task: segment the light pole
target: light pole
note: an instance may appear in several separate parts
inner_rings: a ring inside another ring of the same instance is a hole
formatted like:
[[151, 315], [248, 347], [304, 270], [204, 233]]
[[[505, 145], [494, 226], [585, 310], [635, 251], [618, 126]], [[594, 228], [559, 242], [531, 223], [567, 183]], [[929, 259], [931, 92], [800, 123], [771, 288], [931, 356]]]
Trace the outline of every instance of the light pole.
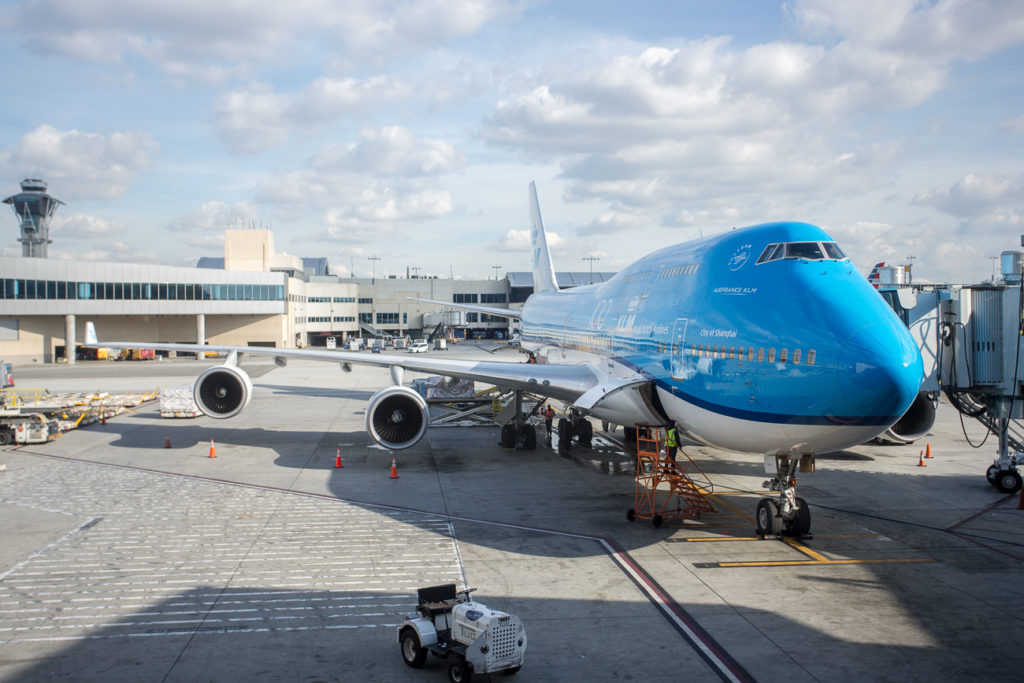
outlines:
[[590, 284], [593, 284], [593, 262], [601, 259], [598, 257], [591, 256], [587, 257], [583, 257], [582, 260], [589, 261], [590, 263]]
[[375, 266], [377, 261], [381, 260], [380, 257], [372, 256], [374, 257], [366, 257], [372, 262], [372, 271], [371, 284], [375, 286]]
[[499, 272], [502, 267], [499, 265], [495, 265], [491, 267], [495, 270], [495, 279], [498, 280], [499, 278]]
[[907, 258], [908, 262], [907, 269], [908, 280], [907, 285], [910, 286], [912, 285], [912, 279], [913, 277], [912, 272], [913, 262], [917, 257], [913, 255], [909, 255]]
[[411, 266], [409, 271], [413, 271], [414, 277], [418, 278], [419, 276], [419, 272], [421, 268], [417, 266]]

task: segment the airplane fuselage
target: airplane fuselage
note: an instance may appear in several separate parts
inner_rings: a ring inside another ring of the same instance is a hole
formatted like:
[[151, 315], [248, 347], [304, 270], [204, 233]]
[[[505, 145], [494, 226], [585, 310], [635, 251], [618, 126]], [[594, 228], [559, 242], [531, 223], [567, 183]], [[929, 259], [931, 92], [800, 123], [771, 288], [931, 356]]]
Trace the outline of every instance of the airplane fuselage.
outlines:
[[[638, 392], [595, 406], [591, 413], [601, 419], [658, 423], [670, 418], [690, 439], [737, 451], [794, 454], [835, 450], [862, 443], [885, 430], [903, 414], [918, 392], [922, 375], [921, 355], [904, 325], [822, 229], [805, 223], [772, 223], [736, 230], [706, 239], [669, 247], [646, 256], [603, 283], [563, 291], [535, 293], [523, 307], [520, 342], [543, 363], [589, 363], [607, 378], [649, 378], [653, 394], [642, 401]], [[773, 259], [769, 245], [784, 245]]]

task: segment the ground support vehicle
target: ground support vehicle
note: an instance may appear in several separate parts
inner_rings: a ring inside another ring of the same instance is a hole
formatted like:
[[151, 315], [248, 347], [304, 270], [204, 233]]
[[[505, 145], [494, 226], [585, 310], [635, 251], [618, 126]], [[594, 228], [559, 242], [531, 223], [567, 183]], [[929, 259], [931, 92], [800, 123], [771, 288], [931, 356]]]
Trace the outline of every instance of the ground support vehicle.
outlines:
[[471, 589], [457, 591], [454, 583], [418, 589], [417, 612], [408, 616], [398, 629], [398, 638], [403, 659], [408, 666], [421, 669], [430, 653], [441, 659], [451, 660], [448, 672], [451, 683], [460, 683], [471, 680], [474, 673], [488, 674], [499, 672], [514, 675], [523, 665], [527, 643], [525, 630], [521, 621], [516, 617], [503, 612], [492, 610], [470, 598]]
[[37, 412], [23, 413], [17, 410], [2, 410], [0, 414], [0, 445], [35, 443], [44, 443], [54, 439], [60, 435], [60, 427], [57, 421]]

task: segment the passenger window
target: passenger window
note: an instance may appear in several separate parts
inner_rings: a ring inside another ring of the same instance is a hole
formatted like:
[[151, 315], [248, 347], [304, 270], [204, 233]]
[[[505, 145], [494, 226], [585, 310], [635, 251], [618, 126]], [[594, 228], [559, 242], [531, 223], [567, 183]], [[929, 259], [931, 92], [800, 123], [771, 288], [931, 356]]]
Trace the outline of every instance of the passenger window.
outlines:
[[814, 365], [816, 358], [816, 350], [812, 349], [808, 351], [806, 365]]
[[757, 351], [757, 362], [763, 362], [764, 360], [765, 355], [763, 347], [759, 347]]
[[754, 357], [754, 351], [753, 347], [748, 347], [747, 349], [746, 360], [749, 361], [753, 361]]
[[782, 348], [780, 352], [780, 363], [784, 363], [783, 364], [787, 362], [788, 355], [788, 351], [786, 348]]
[[717, 359], [718, 357], [718, 347], [717, 345], [713, 347], [712, 352], [712, 356], [710, 357]]
[[776, 351], [773, 347], [768, 350], [768, 362], [770, 363], [774, 363], [775, 361]]
[[801, 349], [794, 349], [793, 356], [793, 364], [800, 364], [801, 360]]
[[735, 359], [735, 346], [730, 346], [729, 349], [729, 354], [728, 358], [731, 360]]

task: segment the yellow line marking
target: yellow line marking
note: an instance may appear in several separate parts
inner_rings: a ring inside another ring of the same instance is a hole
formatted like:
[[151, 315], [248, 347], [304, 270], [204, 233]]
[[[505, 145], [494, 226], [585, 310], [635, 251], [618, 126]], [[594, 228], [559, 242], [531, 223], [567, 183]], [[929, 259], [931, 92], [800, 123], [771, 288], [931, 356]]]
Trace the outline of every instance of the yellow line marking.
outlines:
[[750, 514], [743, 511], [742, 509], [726, 500], [719, 497], [724, 494], [713, 494], [713, 498], [715, 498], [715, 502], [729, 509], [737, 516], [749, 522], [753, 522], [753, 518]]
[[821, 554], [809, 548], [797, 540], [786, 537], [781, 540], [791, 547], [819, 562], [831, 562], [828, 558]]
[[910, 559], [886, 559], [864, 560], [832, 560], [816, 561], [812, 560], [792, 561], [719, 562], [713, 565], [715, 567], [728, 568], [751, 567], [796, 566], [814, 566], [837, 565], [868, 564], [893, 563], [930, 563], [936, 561], [932, 559]]

